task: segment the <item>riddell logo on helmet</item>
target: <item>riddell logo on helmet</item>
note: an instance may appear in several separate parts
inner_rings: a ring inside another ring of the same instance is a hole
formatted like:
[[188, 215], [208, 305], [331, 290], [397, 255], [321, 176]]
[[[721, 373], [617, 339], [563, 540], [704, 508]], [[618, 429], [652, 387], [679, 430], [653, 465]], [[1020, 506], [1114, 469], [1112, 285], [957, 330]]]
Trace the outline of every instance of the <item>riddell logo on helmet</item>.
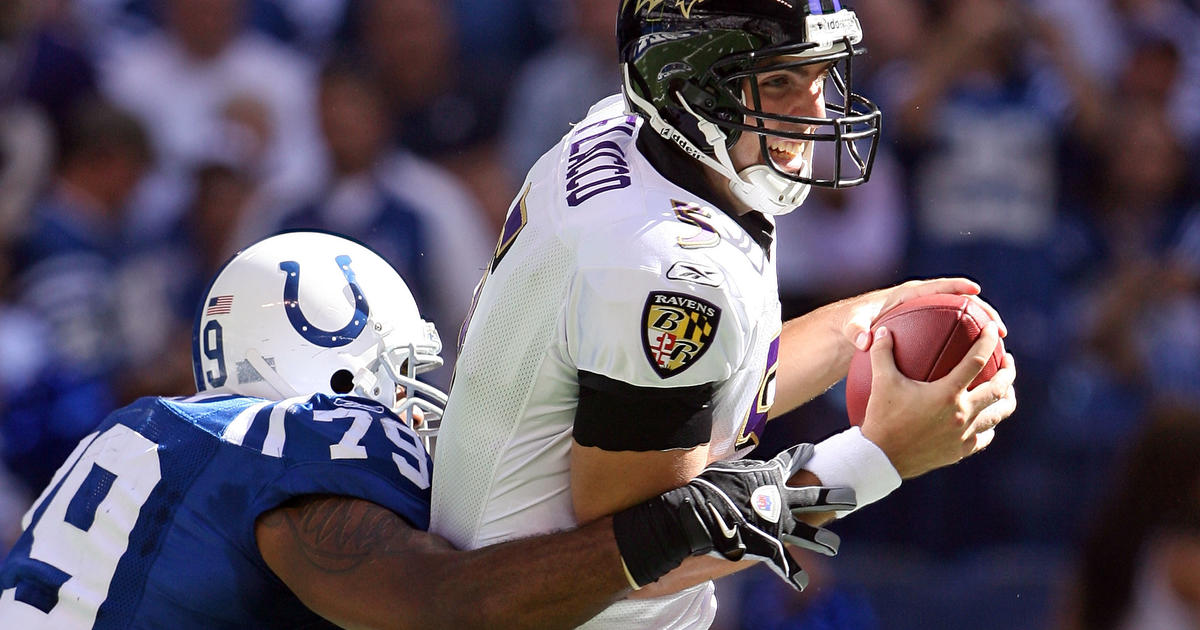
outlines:
[[659, 131], [662, 137], [671, 141], [680, 146], [691, 158], [701, 159], [706, 156], [699, 150], [684, 136], [678, 131], [672, 128], [664, 128]]
[[853, 11], [843, 10], [836, 13], [827, 15], [811, 15], [806, 18], [806, 40], [823, 46], [827, 46], [848, 38], [851, 44], [856, 44], [862, 42], [862, 32], [860, 23]]

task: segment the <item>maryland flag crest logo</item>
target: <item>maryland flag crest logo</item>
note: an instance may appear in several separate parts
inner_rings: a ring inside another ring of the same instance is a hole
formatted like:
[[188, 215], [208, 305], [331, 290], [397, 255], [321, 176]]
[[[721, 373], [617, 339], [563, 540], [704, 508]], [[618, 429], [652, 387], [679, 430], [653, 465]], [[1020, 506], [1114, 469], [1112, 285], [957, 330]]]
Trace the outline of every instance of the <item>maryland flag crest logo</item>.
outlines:
[[694, 296], [673, 292], [657, 291], [649, 294], [643, 313], [644, 328], [643, 349], [654, 371], [662, 378], [668, 378], [685, 370], [697, 361], [709, 348], [718, 326], [721, 312], [719, 308], [709, 302]]

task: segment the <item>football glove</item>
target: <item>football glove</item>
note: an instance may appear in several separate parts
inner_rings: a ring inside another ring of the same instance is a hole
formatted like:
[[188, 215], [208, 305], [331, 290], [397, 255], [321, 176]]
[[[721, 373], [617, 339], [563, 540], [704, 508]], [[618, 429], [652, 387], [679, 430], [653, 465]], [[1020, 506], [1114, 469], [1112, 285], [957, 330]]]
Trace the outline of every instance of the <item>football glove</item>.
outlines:
[[749, 558], [766, 561], [774, 571], [795, 588], [802, 589], [809, 583], [807, 575], [786, 550], [785, 543], [831, 556], [836, 554], [841, 539], [833, 532], [801, 522], [794, 516], [803, 513], [854, 509], [855, 505], [854, 489], [838, 487], [792, 487], [785, 484], [812, 456], [813, 445], [804, 443], [788, 449], [769, 461], [745, 460], [715, 462], [686, 485], [614, 515], [613, 526], [620, 551], [631, 578], [640, 587], [657, 580], [690, 556], [710, 554], [733, 561]]

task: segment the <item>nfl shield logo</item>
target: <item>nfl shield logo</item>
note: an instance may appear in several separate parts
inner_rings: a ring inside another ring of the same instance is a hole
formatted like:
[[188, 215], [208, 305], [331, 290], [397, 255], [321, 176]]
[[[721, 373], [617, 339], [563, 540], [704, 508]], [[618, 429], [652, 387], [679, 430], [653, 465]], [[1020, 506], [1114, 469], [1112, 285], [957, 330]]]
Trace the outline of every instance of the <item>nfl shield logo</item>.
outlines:
[[643, 348], [654, 371], [662, 378], [667, 378], [683, 371], [696, 362], [710, 346], [720, 320], [720, 309], [711, 303], [694, 296], [675, 292], [655, 291], [648, 296], [643, 313], [644, 330]]
[[782, 512], [781, 498], [778, 488], [774, 486], [762, 486], [755, 490], [751, 497], [751, 504], [754, 510], [765, 519], [772, 523], [778, 523]]

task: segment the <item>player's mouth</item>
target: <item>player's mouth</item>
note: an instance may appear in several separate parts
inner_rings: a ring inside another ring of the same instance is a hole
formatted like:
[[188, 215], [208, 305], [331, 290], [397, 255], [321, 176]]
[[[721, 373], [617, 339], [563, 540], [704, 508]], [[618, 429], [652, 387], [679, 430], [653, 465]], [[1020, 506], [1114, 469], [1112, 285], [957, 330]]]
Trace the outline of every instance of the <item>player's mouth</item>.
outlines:
[[803, 143], [784, 140], [774, 140], [768, 144], [769, 155], [775, 166], [786, 173], [794, 175], [802, 174], [806, 163]]

